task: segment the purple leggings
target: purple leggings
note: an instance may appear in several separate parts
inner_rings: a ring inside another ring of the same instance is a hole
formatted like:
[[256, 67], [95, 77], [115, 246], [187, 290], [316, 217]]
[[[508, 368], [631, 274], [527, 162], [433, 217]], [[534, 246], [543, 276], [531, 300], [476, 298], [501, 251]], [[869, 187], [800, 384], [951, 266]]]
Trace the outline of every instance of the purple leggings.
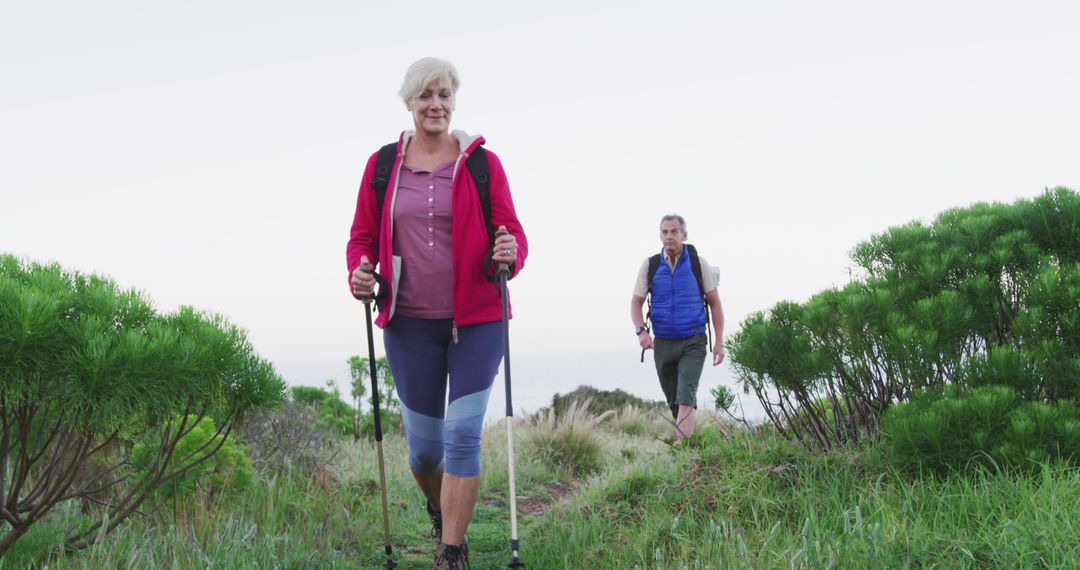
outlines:
[[[384, 331], [384, 343], [391, 371], [402, 406], [403, 419], [409, 450], [409, 465], [415, 474], [430, 474], [436, 472], [445, 460], [445, 472], [460, 477], [474, 477], [480, 475], [480, 439], [488, 398], [503, 352], [501, 322], [485, 323], [458, 328], [458, 342], [453, 342], [452, 319], [419, 319], [398, 314], [391, 319]], [[449, 385], [449, 404], [445, 403]]]

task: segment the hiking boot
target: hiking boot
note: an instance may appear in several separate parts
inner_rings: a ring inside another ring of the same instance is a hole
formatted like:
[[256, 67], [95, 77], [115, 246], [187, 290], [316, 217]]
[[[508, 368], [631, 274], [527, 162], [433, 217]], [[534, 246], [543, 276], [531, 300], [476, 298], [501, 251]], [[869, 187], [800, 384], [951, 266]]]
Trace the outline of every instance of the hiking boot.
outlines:
[[427, 513], [431, 520], [432, 524], [431, 536], [436, 543], [440, 543], [442, 535], [442, 515], [441, 511], [435, 510], [429, 502], [427, 502], [426, 507]]
[[434, 567], [435, 570], [465, 570], [468, 565], [468, 548], [467, 543], [460, 545], [450, 545], [439, 543], [435, 554]]

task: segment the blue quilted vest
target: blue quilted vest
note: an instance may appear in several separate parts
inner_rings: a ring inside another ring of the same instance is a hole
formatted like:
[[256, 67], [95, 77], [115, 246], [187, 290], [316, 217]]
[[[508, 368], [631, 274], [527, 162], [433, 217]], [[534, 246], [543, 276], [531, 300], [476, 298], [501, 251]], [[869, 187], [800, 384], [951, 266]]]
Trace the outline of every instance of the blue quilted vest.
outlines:
[[659, 338], [670, 339], [681, 339], [705, 332], [707, 321], [702, 294], [690, 264], [688, 250], [685, 245], [673, 272], [663, 258], [652, 280], [650, 292], [651, 296], [650, 311], [654, 335]]

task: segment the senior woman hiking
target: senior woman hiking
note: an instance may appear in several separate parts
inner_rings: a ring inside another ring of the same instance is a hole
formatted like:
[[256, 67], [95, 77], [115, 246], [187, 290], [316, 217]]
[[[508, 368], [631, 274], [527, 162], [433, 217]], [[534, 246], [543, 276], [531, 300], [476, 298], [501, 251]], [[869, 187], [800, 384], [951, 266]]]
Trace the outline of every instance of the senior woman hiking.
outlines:
[[350, 289], [356, 299], [370, 299], [375, 293], [374, 265], [380, 277], [377, 326], [382, 327], [385, 349], [401, 403], [411, 471], [426, 500], [436, 542], [435, 569], [463, 568], [469, 554], [465, 535], [476, 502], [479, 485], [481, 428], [489, 394], [503, 353], [501, 294], [494, 281], [498, 264], [508, 264], [510, 278], [522, 270], [527, 254], [527, 240], [514, 208], [506, 175], [496, 154], [481, 148], [484, 138], [449, 129], [460, 81], [455, 67], [446, 61], [426, 57], [410, 65], [399, 93], [414, 121], [414, 129], [403, 132], [397, 142], [370, 156], [361, 183], [347, 250]]

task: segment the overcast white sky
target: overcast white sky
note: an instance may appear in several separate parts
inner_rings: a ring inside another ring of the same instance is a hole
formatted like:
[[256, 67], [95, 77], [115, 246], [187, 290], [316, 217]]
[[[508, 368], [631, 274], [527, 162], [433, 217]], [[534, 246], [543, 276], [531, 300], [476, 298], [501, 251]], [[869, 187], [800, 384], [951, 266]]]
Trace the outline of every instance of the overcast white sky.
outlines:
[[0, 11], [0, 251], [109, 275], [125, 286], [145, 290], [164, 311], [183, 303], [225, 314], [248, 330], [259, 352], [276, 363], [337, 362], [364, 351], [362, 307], [347, 293], [344, 250], [363, 162], [412, 122], [395, 94], [408, 64], [431, 54], [454, 61], [463, 79], [452, 127], [483, 134], [504, 163], [531, 247], [526, 269], [512, 284], [514, 349], [520, 353], [634, 349], [628, 310], [633, 277], [642, 259], [660, 249], [656, 227], [661, 214], [679, 212], [687, 216], [691, 241], [721, 272], [721, 294], [732, 333], [747, 314], [848, 281], [849, 249], [884, 228], [978, 201], [1013, 201], [1058, 185], [1080, 188], [1080, 47], [1080, 4], [1073, 2], [495, 2], [7, 2]]

